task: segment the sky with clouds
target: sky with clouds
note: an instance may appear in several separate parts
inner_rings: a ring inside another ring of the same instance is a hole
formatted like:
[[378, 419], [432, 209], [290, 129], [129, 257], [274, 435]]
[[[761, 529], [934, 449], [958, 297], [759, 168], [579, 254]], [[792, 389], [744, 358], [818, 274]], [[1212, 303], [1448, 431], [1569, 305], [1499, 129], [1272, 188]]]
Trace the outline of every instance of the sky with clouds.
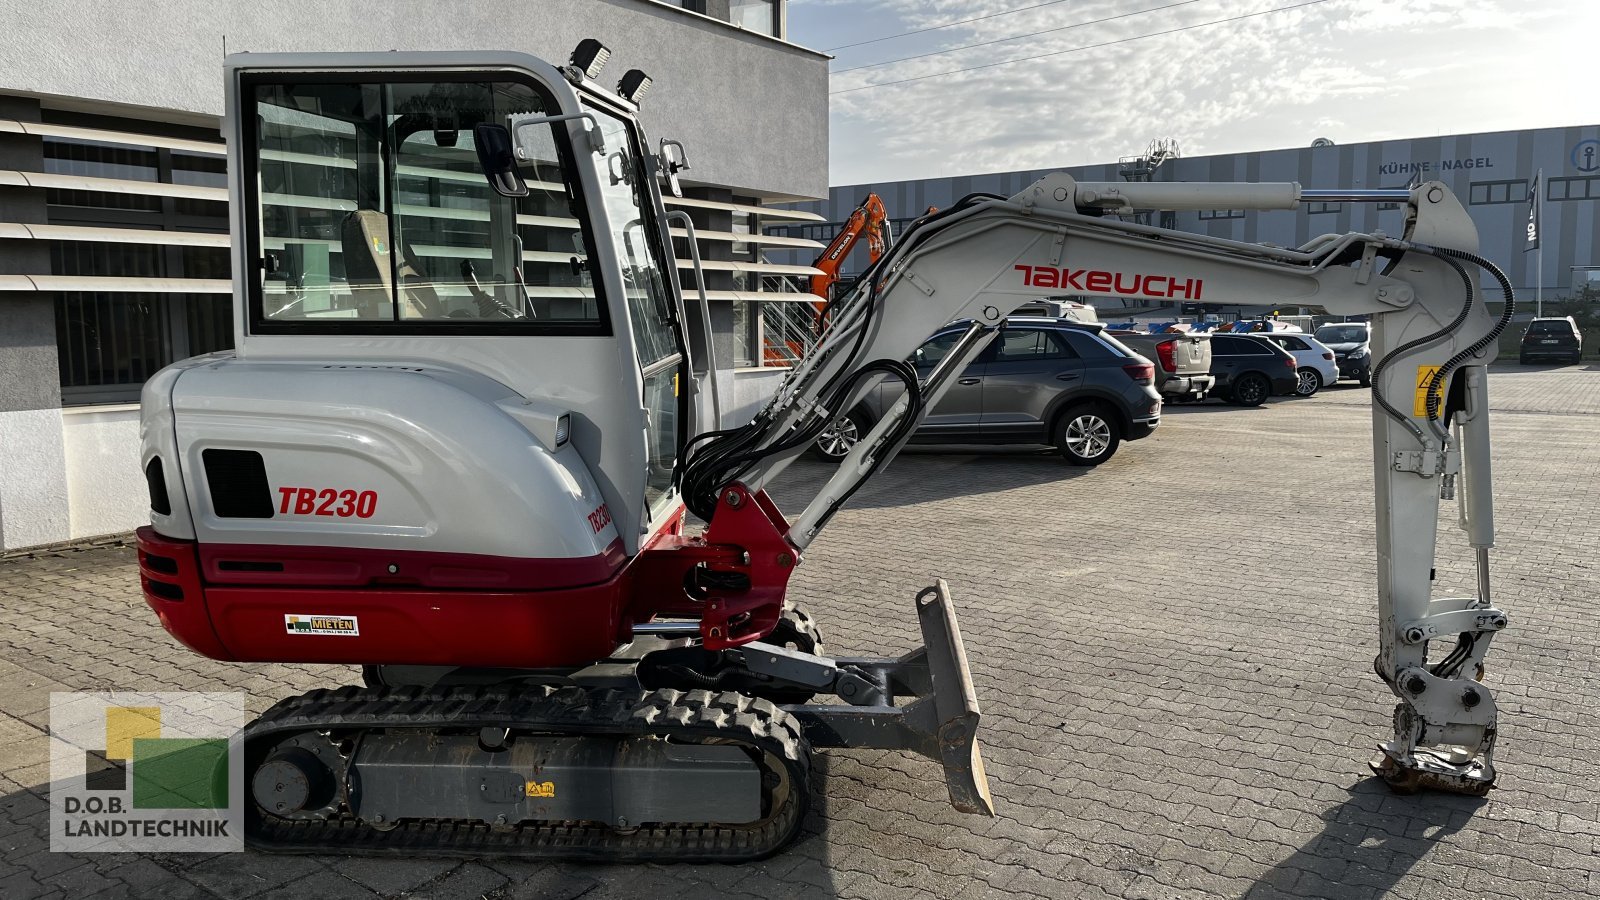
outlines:
[[[976, 0], [789, 0], [789, 40], [832, 53], [830, 163], [833, 185], [1108, 162], [1139, 152], [1154, 138], [1176, 138], [1186, 156], [1309, 145], [1318, 136], [1337, 143], [1600, 122], [1600, 83], [1595, 36], [1600, 33], [1600, 0]], [[847, 45], [980, 16], [981, 20], [853, 46]]]

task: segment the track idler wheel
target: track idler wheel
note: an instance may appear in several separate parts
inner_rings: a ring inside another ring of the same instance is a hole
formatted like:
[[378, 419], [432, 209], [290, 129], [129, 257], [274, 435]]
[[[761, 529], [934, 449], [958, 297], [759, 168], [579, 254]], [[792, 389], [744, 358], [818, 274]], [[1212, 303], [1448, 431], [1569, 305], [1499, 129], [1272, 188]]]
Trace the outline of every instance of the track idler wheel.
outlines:
[[251, 775], [251, 797], [262, 811], [280, 818], [296, 820], [327, 818], [339, 805], [341, 798], [340, 773], [344, 765], [336, 750], [323, 735], [312, 733], [291, 738], [279, 744]]

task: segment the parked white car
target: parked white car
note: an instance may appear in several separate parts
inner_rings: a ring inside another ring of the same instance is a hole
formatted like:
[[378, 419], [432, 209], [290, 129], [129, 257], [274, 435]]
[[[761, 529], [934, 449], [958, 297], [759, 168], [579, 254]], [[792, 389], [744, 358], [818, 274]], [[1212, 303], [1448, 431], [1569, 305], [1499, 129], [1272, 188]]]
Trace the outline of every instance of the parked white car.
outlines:
[[1297, 382], [1294, 394], [1299, 397], [1310, 397], [1325, 385], [1334, 384], [1340, 378], [1334, 351], [1308, 334], [1300, 333], [1272, 332], [1253, 335], [1274, 342], [1294, 356], [1297, 366]]

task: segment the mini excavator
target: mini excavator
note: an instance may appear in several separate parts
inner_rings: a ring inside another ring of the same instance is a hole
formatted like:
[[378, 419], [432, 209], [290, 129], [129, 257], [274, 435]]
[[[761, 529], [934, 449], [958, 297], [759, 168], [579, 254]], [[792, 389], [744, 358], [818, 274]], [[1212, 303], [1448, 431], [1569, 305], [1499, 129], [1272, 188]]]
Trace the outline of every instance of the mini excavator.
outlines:
[[[174, 638], [211, 659], [361, 665], [365, 684], [283, 699], [241, 732], [247, 844], [275, 852], [733, 861], [771, 855], [796, 836], [809, 803], [812, 752], [835, 747], [906, 749], [936, 762], [957, 810], [994, 814], [977, 738], [980, 713], [949, 590], [942, 580], [914, 595], [923, 645], [895, 659], [825, 656], [815, 621], [787, 595], [788, 580], [832, 515], [902, 448], [921, 419], [1020, 305], [1054, 293], [1306, 305], [1373, 319], [1373, 453], [1378, 523], [1379, 675], [1400, 701], [1374, 768], [1396, 788], [1486, 792], [1494, 781], [1495, 702], [1479, 679], [1490, 640], [1507, 622], [1489, 598], [1488, 548], [1493, 544], [1485, 367], [1512, 308], [1492, 316], [1478, 294], [1478, 270], [1506, 279], [1477, 253], [1473, 222], [1442, 183], [1391, 191], [1313, 192], [1292, 184], [1083, 183], [1052, 173], [1012, 197], [976, 193], [915, 222], [836, 304], [817, 343], [749, 422], [721, 422], [705, 289], [682, 290], [677, 269], [700, 273], [692, 220], [663, 206], [689, 161], [677, 141], [648, 144], [636, 114], [650, 78], [632, 69], [610, 90], [597, 81], [609, 51], [590, 39], [561, 67], [515, 52], [234, 55], [225, 60], [236, 349], [172, 364], [143, 388], [142, 463], [150, 491], [151, 525], [137, 532], [144, 598]], [[1404, 235], [1338, 233], [1286, 250], [1155, 228], [1106, 215], [1134, 209], [1290, 209], [1306, 201], [1402, 204]], [[765, 490], [835, 417], [884, 379], [906, 388], [804, 509], [786, 519]], [[1478, 554], [1477, 596], [1435, 599], [1429, 592], [1440, 501], [1460, 493], [1461, 525]], [[905, 362], [930, 333], [963, 322], [955, 347], [925, 374]], [[673, 256], [671, 225], [687, 232], [687, 265]]]

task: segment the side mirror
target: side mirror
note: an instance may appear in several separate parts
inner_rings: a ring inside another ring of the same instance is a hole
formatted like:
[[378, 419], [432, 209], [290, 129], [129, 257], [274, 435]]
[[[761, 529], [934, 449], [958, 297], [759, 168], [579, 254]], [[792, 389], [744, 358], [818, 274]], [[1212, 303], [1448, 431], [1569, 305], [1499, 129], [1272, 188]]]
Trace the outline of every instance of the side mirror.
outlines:
[[517, 170], [512, 136], [506, 127], [492, 123], [478, 123], [473, 130], [474, 142], [480, 165], [491, 188], [498, 194], [505, 197], [523, 197], [529, 195], [529, 189]]
[[681, 198], [683, 194], [677, 175], [678, 171], [690, 169], [682, 142], [663, 138], [660, 142], [660, 150], [657, 159], [658, 171], [666, 181], [668, 189], [673, 196]]

